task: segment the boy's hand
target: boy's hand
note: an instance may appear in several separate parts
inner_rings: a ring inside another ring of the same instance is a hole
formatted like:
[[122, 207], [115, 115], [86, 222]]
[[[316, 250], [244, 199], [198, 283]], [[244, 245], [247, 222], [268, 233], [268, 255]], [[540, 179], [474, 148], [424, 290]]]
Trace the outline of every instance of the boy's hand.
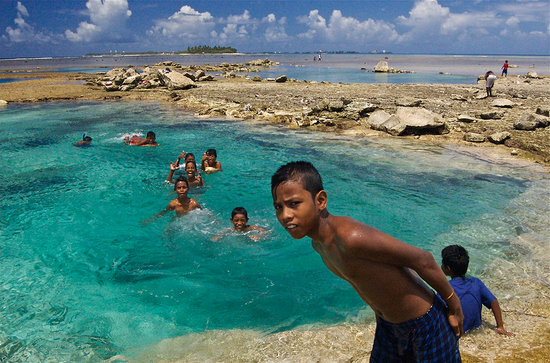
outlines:
[[171, 171], [175, 171], [179, 169], [179, 166], [176, 164], [178, 163], [170, 162], [170, 169]]
[[185, 151], [182, 151], [182, 152], [179, 157], [180, 159], [184, 159], [186, 154]]
[[514, 336], [517, 335], [511, 332], [506, 331], [503, 327], [497, 327], [495, 330], [497, 333], [508, 336]]
[[464, 318], [459, 298], [455, 295], [446, 302], [448, 306], [447, 317], [453, 331], [457, 337], [461, 337], [464, 333], [463, 326], [463, 322]]

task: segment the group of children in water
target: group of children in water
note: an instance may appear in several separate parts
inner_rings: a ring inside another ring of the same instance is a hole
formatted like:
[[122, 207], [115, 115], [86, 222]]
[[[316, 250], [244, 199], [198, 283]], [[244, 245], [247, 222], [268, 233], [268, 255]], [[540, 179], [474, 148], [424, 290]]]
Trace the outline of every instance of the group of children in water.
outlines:
[[[313, 247], [329, 270], [352, 285], [360, 298], [372, 308], [378, 319], [370, 362], [461, 362], [458, 346], [458, 339], [462, 334], [480, 326], [482, 304], [493, 311], [496, 322], [496, 332], [509, 336], [515, 335], [504, 329], [501, 310], [496, 298], [478, 278], [466, 277], [469, 261], [468, 252], [462, 246], [454, 245], [443, 248], [441, 267], [437, 263], [431, 253], [410, 245], [352, 218], [332, 215], [327, 210], [328, 195], [323, 187], [321, 175], [310, 162], [298, 161], [281, 166], [271, 177], [271, 190], [276, 218], [293, 239], [311, 238]], [[204, 181], [199, 171], [193, 154], [182, 152], [177, 161], [170, 164], [170, 170], [167, 180], [174, 183], [174, 189], [177, 195], [157, 217], [173, 210], [178, 217], [201, 207], [196, 201], [188, 197], [189, 188], [204, 185]], [[260, 227], [249, 225], [247, 211], [241, 207], [232, 210], [231, 219], [234, 227], [226, 231], [246, 232], [252, 230], [266, 231]], [[201, 170], [207, 174], [223, 171], [214, 149], [208, 149], [201, 159]], [[126, 138], [128, 144], [140, 146], [157, 146], [154, 134], [150, 132], [145, 139]], [[174, 172], [179, 169], [182, 158], [186, 176], [172, 180]], [[213, 238], [221, 239], [225, 234]], [[445, 275], [452, 277], [449, 282]]]

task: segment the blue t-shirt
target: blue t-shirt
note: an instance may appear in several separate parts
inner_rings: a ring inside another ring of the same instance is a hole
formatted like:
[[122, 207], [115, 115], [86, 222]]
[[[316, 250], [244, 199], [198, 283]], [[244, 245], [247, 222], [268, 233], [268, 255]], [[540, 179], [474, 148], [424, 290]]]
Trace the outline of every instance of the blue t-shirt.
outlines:
[[464, 278], [458, 277], [449, 281], [459, 299], [460, 299], [464, 317], [464, 330], [465, 332], [478, 327], [481, 325], [481, 314], [482, 304], [488, 308], [490, 308], [492, 301], [496, 299], [496, 298], [484, 284], [482, 281], [474, 277], [468, 277]]

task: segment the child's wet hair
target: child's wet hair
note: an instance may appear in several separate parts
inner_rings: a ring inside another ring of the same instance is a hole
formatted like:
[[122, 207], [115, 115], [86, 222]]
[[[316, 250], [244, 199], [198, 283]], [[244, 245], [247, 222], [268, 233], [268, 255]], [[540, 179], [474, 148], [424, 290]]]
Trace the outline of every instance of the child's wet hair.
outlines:
[[185, 175], [180, 175], [176, 180], [174, 184], [174, 190], [178, 189], [177, 188], [177, 184], [180, 182], [184, 182], [186, 183], [188, 188], [189, 188], [189, 183], [187, 177], [183, 176]]
[[215, 149], [209, 149], [206, 151], [206, 155], [210, 155], [216, 157], [217, 157], [217, 153]]
[[468, 269], [469, 261], [469, 257], [468, 253], [465, 248], [459, 245], [451, 245], [444, 248], [441, 253], [442, 259], [442, 264], [450, 269], [454, 275], [464, 277]]
[[83, 141], [90, 141], [91, 143], [92, 139], [90, 136], [85, 136], [83, 139]]
[[197, 165], [196, 162], [190, 160], [185, 162], [185, 167], [187, 167], [187, 164], [192, 164], [195, 168], [196, 169], [197, 169]]
[[150, 131], [148, 132], [146, 137], [149, 138], [156, 138], [156, 136], [154, 132], [152, 131]]
[[231, 219], [233, 219], [235, 215], [240, 214], [244, 215], [246, 219], [248, 219], [247, 212], [245, 208], [243, 207], [237, 207], [235, 208], [234, 208], [231, 214]]
[[275, 189], [281, 184], [291, 181], [295, 181], [300, 182], [303, 188], [309, 192], [314, 199], [319, 191], [323, 190], [322, 178], [318, 171], [310, 162], [302, 161], [298, 161], [294, 162], [291, 162], [285, 165], [281, 166], [271, 178], [271, 189], [273, 198], [275, 198]]
[[184, 156], [186, 157], [184, 158], [187, 163], [187, 160], [191, 157], [195, 158], [195, 155], [192, 153], [188, 153]]

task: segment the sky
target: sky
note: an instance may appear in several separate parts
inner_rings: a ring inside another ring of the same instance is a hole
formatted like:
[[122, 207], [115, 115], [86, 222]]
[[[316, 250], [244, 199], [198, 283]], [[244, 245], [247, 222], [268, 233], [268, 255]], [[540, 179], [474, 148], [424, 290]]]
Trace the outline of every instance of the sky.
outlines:
[[550, 55], [550, 0], [417, 0], [353, 1], [323, 0], [319, 1], [285, 0], [232, 1], [224, 0], [181, 1], [163, 0], [0, 0], [0, 58], [67, 56], [79, 56], [90, 53], [123, 53], [154, 51], [160, 52], [179, 51], [198, 45], [235, 47], [239, 52], [298, 52], [343, 51], [370, 52], [374, 50], [396, 53], [441, 54]]

